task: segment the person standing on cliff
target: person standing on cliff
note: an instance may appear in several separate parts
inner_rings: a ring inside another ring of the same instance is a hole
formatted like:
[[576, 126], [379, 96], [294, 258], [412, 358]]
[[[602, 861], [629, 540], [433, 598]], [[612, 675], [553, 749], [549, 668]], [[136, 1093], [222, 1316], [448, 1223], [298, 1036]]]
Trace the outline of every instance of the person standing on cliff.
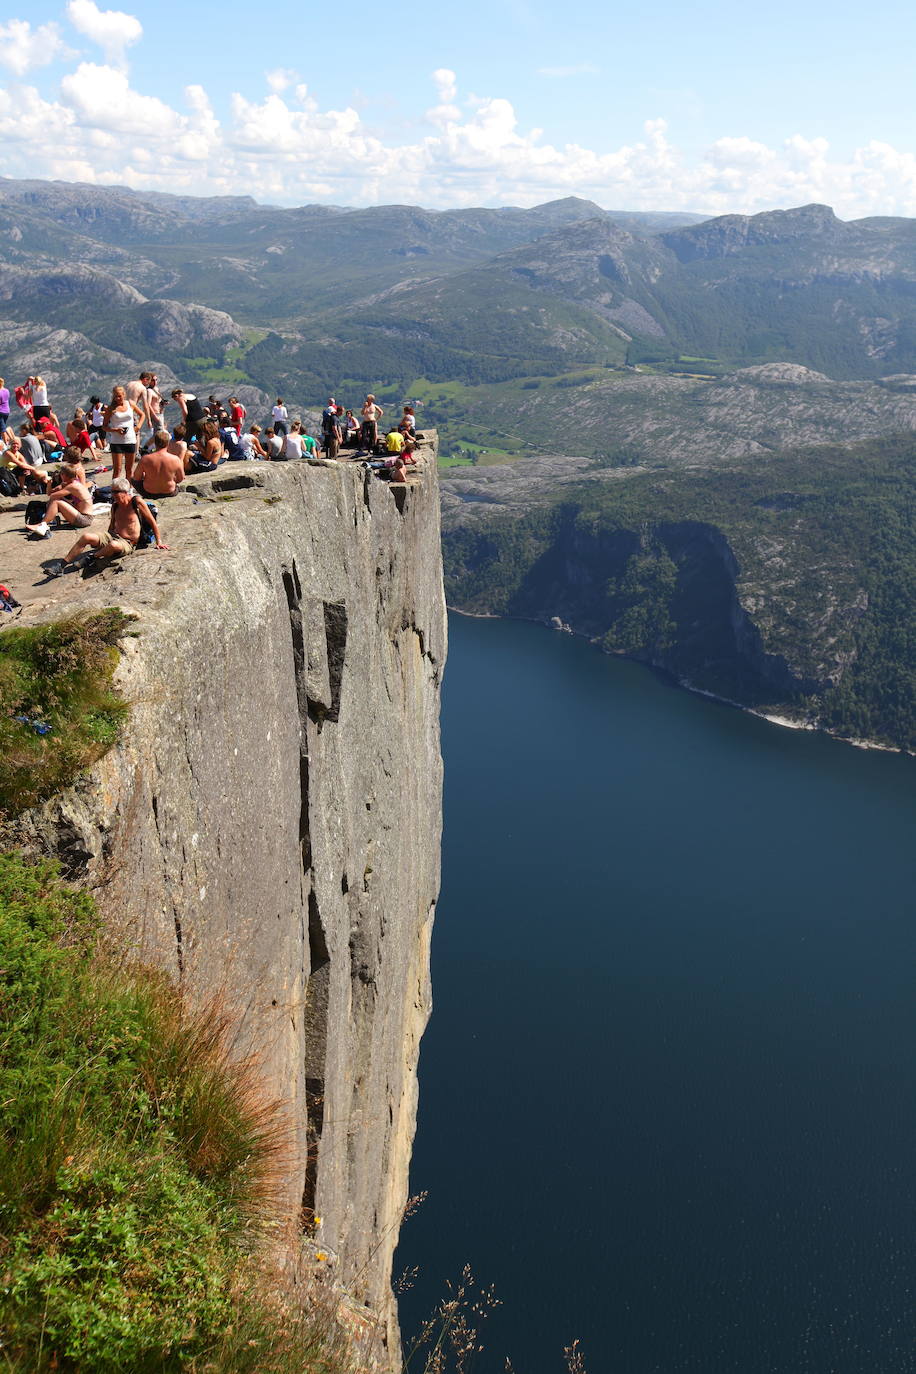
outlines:
[[136, 448], [135, 459], [139, 457], [140, 449], [143, 439], [143, 429], [152, 427], [149, 406], [149, 372], [145, 371], [139, 374], [139, 378], [129, 381], [125, 388], [127, 399], [135, 408], [139, 412], [136, 425]]
[[284, 404], [282, 398], [278, 396], [275, 404], [272, 409], [272, 428], [275, 436], [286, 437], [288, 427], [288, 409]]
[[361, 409], [362, 427], [362, 447], [370, 452], [374, 451], [378, 438], [378, 422], [384, 413], [384, 409], [377, 404], [374, 394], [369, 393]]
[[202, 403], [195, 394], [185, 392], [182, 388], [176, 388], [171, 392], [172, 397], [178, 404], [182, 413], [182, 422], [185, 427], [185, 436], [189, 444], [199, 437], [201, 427], [206, 417], [205, 411]]
[[323, 446], [327, 457], [333, 459], [337, 457], [342, 435], [339, 414], [339, 408], [333, 398], [329, 398], [328, 405], [322, 414], [322, 430]]
[[104, 425], [112, 455], [113, 475], [115, 479], [121, 476], [125, 469], [128, 479], [132, 473], [137, 450], [137, 428], [145, 413], [139, 406], [129, 400], [124, 386], [118, 385], [113, 388], [111, 400], [104, 413]]

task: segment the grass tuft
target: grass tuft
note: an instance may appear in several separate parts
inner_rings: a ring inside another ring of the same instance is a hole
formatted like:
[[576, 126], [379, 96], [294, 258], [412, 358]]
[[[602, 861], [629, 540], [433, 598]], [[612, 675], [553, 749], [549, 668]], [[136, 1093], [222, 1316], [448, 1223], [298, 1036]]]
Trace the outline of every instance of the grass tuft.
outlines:
[[107, 751], [118, 737], [129, 709], [111, 683], [118, 658], [117, 645], [130, 619], [118, 610], [110, 609], [95, 614], [74, 616], [44, 625], [6, 629], [0, 636], [0, 817], [11, 817], [58, 792]]
[[163, 977], [146, 971], [117, 968], [99, 951], [92, 900], [63, 886], [52, 867], [0, 854], [0, 1360], [8, 1371], [203, 1371], [342, 1374], [348, 1363], [326, 1299], [310, 1311], [292, 1310], [266, 1256], [286, 1154], [285, 1126], [277, 1104], [264, 1099], [253, 1063], [233, 1063], [228, 1052], [229, 1018], [216, 1007], [191, 1012]]

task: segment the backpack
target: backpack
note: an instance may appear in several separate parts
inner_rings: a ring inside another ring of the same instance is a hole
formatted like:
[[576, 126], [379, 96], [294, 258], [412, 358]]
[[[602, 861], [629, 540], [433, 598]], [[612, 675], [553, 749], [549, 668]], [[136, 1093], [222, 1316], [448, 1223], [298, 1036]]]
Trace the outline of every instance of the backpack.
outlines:
[[47, 503], [45, 499], [35, 499], [28, 502], [25, 509], [24, 522], [27, 525], [39, 524], [45, 517], [47, 507]]
[[8, 468], [4, 467], [0, 469], [0, 495], [11, 497], [20, 495], [20, 490], [18, 482], [12, 472]]
[[[155, 542], [155, 534], [152, 526], [139, 510], [136, 503], [138, 498], [134, 497], [134, 508], [137, 513], [140, 523], [140, 533], [135, 548], [141, 550], [153, 546]], [[146, 499], [147, 508], [158, 523], [158, 508], [155, 502]]]
[[11, 613], [15, 609], [21, 605], [13, 596], [9, 588], [0, 583], [0, 610]]
[[227, 448], [227, 457], [229, 461], [236, 461], [248, 459], [248, 454], [239, 441], [238, 432], [232, 426], [220, 430], [220, 436]]

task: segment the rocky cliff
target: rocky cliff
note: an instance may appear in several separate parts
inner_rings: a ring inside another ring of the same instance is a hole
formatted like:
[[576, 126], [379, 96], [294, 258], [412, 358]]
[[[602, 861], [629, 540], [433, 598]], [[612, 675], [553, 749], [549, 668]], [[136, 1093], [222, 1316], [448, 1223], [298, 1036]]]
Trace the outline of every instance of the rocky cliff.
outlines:
[[536, 459], [501, 468], [459, 469], [443, 483], [443, 521], [447, 595], [451, 604], [463, 610], [562, 622], [608, 650], [642, 659], [705, 691], [855, 738], [913, 750], [916, 739], [913, 523], [916, 511], [913, 439], [893, 437], [852, 448], [821, 446], [738, 460], [728, 467], [662, 471]]
[[84, 607], [116, 606], [136, 617], [117, 674], [132, 707], [123, 741], [71, 790], [25, 818], [18, 840], [58, 852], [68, 873], [90, 884], [116, 938], [133, 955], [162, 967], [192, 999], [219, 998], [236, 1017], [238, 1053], [259, 1056], [269, 1091], [285, 1102], [293, 1138], [285, 1184], [288, 1237], [285, 1261], [292, 1278], [307, 1269], [318, 1242], [343, 1288], [369, 1311], [362, 1323], [380, 1367], [396, 1363], [397, 1325], [389, 1271], [404, 1203], [415, 1116], [417, 1047], [429, 1012], [428, 950], [439, 877], [441, 765], [438, 738], [438, 696], [446, 649], [434, 435], [424, 447], [424, 472], [411, 486], [387, 486], [351, 463], [231, 464], [160, 507], [167, 552], [147, 551], [92, 579], [18, 580], [26, 624]]

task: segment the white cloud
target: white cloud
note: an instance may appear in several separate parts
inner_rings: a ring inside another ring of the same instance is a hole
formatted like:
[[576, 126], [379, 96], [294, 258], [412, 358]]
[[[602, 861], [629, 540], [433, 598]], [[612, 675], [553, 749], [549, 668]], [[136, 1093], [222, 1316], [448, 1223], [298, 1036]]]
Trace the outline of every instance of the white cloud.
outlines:
[[75, 72], [64, 77], [60, 87], [64, 102], [74, 113], [80, 126], [108, 130], [128, 138], [132, 136], [154, 140], [164, 136], [173, 138], [183, 131], [184, 120], [171, 107], [155, 97], [142, 95], [132, 90], [125, 73], [113, 67], [81, 62]]
[[[80, 62], [62, 78], [54, 94], [40, 92], [34, 84], [0, 87], [0, 134], [7, 175], [57, 178], [204, 194], [247, 193], [278, 204], [324, 199], [348, 205], [408, 200], [434, 206], [531, 204], [575, 193], [612, 209], [682, 209], [708, 213], [745, 212], [822, 200], [846, 218], [875, 214], [916, 215], [916, 154], [876, 140], [866, 141], [851, 155], [838, 158], [825, 139], [798, 134], [772, 146], [748, 137], [740, 128], [727, 131], [698, 158], [682, 154], [663, 119], [646, 120], [642, 136], [630, 143], [600, 147], [553, 143], [542, 129], [522, 127], [512, 103], [503, 96], [461, 97], [455, 72], [442, 67], [430, 76], [437, 103], [426, 114], [424, 129], [400, 141], [380, 136], [352, 105], [324, 110], [294, 71], [271, 72], [263, 100], [236, 91], [226, 117], [218, 117], [205, 86], [189, 85], [179, 108], [135, 88], [118, 62]], [[106, 42], [122, 53], [134, 30], [126, 26]], [[107, 20], [114, 12], [97, 10], [91, 0], [70, 0]]]
[[58, 24], [46, 23], [33, 30], [30, 23], [25, 20], [14, 19], [0, 25], [0, 51], [3, 55], [3, 65], [16, 76], [23, 76], [32, 71], [62, 58], [68, 58], [74, 55], [61, 36]]
[[460, 119], [461, 112], [456, 103], [457, 97], [457, 80], [455, 72], [446, 68], [440, 68], [433, 72], [432, 79], [437, 89], [438, 103], [426, 112], [426, 118], [430, 123], [443, 127]]
[[273, 92], [280, 94], [300, 79], [298, 73], [290, 69], [282, 68], [276, 68], [266, 73], [266, 80], [268, 85]]
[[118, 10], [100, 10], [93, 0], [69, 0], [67, 7], [67, 16], [71, 24], [100, 47], [110, 63], [121, 65], [125, 59], [125, 49], [139, 41], [143, 32], [141, 22], [134, 16]]
[[564, 79], [587, 74], [597, 74], [599, 69], [593, 64], [585, 62], [574, 65], [547, 66], [536, 69], [538, 75], [553, 79]]

